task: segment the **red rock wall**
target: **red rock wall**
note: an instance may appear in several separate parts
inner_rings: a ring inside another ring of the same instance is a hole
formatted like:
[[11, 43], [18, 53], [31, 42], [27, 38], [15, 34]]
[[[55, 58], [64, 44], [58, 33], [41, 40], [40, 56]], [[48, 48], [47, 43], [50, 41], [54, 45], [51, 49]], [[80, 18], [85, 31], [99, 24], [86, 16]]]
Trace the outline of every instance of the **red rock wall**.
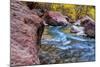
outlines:
[[29, 9], [21, 2], [15, 0], [11, 0], [11, 16], [10, 14], [11, 18], [11, 66], [12, 66], [16, 67], [14, 66], [27, 65], [40, 64], [38, 56], [37, 45], [37, 39], [38, 39], [37, 35], [37, 31], [40, 26], [41, 26], [40, 23], [41, 21], [42, 23], [42, 19], [35, 15], [31, 13]]

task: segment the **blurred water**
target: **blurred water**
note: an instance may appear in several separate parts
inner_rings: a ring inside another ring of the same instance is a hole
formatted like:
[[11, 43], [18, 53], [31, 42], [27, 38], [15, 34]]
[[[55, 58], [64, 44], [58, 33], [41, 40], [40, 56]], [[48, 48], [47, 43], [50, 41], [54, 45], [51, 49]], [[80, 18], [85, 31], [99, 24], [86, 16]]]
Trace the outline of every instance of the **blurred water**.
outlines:
[[69, 50], [71, 50], [69, 51], [73, 53], [73, 54], [77, 52], [81, 52], [80, 51], [82, 52], [78, 55], [80, 55], [79, 59], [81, 60], [79, 61], [91, 61], [95, 60], [95, 40], [93, 39], [86, 38], [78, 36], [70, 35], [72, 34], [67, 34], [61, 31], [62, 27], [63, 26], [59, 26], [55, 27], [51, 26], [49, 28], [49, 32], [53, 37], [54, 38], [50, 39], [41, 40], [41, 43], [44, 44], [51, 45], [64, 51]]

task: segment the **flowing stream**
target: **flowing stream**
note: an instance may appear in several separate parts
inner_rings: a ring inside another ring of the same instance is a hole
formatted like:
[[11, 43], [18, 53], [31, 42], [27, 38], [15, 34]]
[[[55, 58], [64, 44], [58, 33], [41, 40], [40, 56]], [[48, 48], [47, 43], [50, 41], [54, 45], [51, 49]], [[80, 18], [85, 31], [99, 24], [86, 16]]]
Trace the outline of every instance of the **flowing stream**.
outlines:
[[50, 26], [48, 30], [49, 30], [49, 33], [52, 34], [50, 35], [54, 37], [51, 39], [47, 39], [41, 40], [41, 43], [44, 44], [50, 45], [60, 49], [64, 52], [66, 52], [66, 50], [71, 50], [69, 51], [73, 53], [71, 54], [78, 52], [80, 52], [80, 56], [79, 57], [80, 61], [94, 61], [95, 59], [95, 39], [91, 39], [86, 37], [78, 36], [73, 35], [68, 33], [65, 33], [61, 31], [62, 27], [63, 26], [57, 26], [53, 27], [55, 26]]

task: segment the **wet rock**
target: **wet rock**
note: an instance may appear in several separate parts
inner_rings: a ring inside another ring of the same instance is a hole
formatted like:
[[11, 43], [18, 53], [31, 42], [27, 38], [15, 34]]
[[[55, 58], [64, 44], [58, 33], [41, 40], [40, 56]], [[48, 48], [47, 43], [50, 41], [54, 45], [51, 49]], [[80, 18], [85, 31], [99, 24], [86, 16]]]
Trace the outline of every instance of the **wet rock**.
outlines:
[[71, 28], [71, 33], [75, 33], [77, 35], [84, 35], [85, 37], [84, 27], [80, 26], [72, 25]]
[[76, 21], [73, 25], [78, 26], [82, 25], [81, 24], [81, 20], [80, 19]]
[[[44, 65], [44, 62], [52, 64], [53, 62], [53, 64], [56, 63], [67, 63], [74, 62], [89, 61], [94, 61], [95, 59], [95, 55], [94, 57], [95, 53], [94, 42], [93, 43], [91, 42], [79, 42], [77, 43], [77, 42], [70, 45], [67, 45], [65, 46], [68, 47], [70, 46], [71, 48], [65, 50], [57, 48], [58, 47], [54, 47], [47, 44], [48, 45], [44, 45], [46, 46], [42, 45], [44, 44], [40, 45], [45, 47], [39, 48], [41, 49], [40, 56], [42, 55], [46, 55], [43, 57], [42, 57], [41, 61]], [[48, 49], [45, 48], [48, 47]], [[44, 53], [46, 54], [43, 54]]]
[[74, 24], [72, 24], [70, 32], [73, 33], [75, 33], [75, 35], [82, 36], [86, 36], [84, 31], [84, 27], [82, 26], [81, 25], [81, 20], [77, 20]]
[[[52, 59], [51, 58], [48, 53], [40, 55], [39, 54], [40, 63], [43, 64], [50, 64]], [[44, 60], [44, 58], [45, 58], [45, 59]]]

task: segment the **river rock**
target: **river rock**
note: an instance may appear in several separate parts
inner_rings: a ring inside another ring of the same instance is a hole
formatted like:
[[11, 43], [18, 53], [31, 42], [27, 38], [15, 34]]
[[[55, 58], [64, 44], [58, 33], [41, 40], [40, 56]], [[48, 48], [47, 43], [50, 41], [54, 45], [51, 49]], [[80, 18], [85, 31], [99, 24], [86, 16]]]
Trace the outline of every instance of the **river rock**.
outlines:
[[66, 19], [64, 15], [60, 12], [56, 11], [47, 11], [42, 17], [47, 23], [48, 25], [55, 26], [67, 26], [69, 23]]
[[85, 35], [84, 31], [84, 27], [80, 26], [72, 25], [71, 28], [71, 33], [76, 33], [76, 35]]
[[95, 21], [91, 18], [88, 16], [85, 17], [81, 19], [81, 24], [85, 29], [84, 30], [86, 35], [89, 37], [95, 38]]

